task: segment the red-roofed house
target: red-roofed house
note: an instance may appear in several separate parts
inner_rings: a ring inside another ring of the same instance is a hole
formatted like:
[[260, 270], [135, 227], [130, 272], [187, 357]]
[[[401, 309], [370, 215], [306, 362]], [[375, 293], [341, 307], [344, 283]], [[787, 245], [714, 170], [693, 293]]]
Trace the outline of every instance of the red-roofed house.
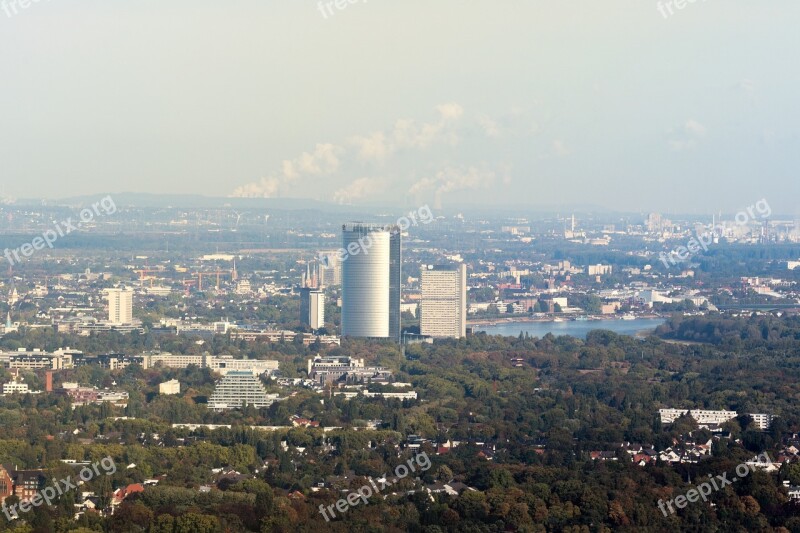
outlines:
[[141, 492], [145, 491], [143, 485], [137, 483], [135, 484], [131, 484], [123, 488], [118, 489], [114, 492], [112, 500], [112, 506], [117, 506], [124, 500], [132, 494]]

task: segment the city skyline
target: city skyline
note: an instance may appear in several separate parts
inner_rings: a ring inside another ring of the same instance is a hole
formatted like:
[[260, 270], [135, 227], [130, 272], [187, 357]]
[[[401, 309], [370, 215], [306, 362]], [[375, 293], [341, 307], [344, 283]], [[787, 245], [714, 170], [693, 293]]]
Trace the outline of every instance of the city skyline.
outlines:
[[0, 0], [0, 307], [0, 504], [5, 530], [60, 533], [336, 531], [536, 531], [721, 531], [800, 532], [800, 238], [797, 32], [798, 3], [690, 0], [616, 0], [612, 2], [309, 0], [282, 2]]

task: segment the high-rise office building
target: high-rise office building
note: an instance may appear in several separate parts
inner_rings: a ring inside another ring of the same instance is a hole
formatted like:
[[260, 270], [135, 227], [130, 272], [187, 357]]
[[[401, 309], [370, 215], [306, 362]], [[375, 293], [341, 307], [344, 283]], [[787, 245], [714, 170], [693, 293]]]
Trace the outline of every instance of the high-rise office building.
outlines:
[[355, 337], [400, 339], [400, 314], [402, 250], [400, 229], [396, 226], [389, 226], [355, 223], [343, 225], [343, 242], [341, 262], [342, 274], [342, 312], [341, 319], [342, 335]]
[[324, 327], [325, 317], [325, 295], [323, 291], [313, 288], [301, 288], [300, 321], [304, 324], [310, 326], [314, 331]]
[[467, 302], [466, 265], [458, 265], [434, 266], [430, 269], [422, 268], [421, 275], [420, 334], [436, 338], [459, 338], [466, 335]]
[[317, 264], [312, 265], [309, 263], [307, 266], [307, 272], [303, 275], [302, 284], [300, 292], [301, 297], [300, 308], [300, 322], [309, 326], [314, 330], [318, 330], [324, 326], [325, 314], [325, 293], [319, 288], [321, 282], [319, 278]]
[[132, 311], [133, 303], [133, 290], [129, 288], [123, 288], [119, 289], [107, 289], [108, 302], [108, 322], [114, 325], [131, 324], [133, 320], [133, 315]]

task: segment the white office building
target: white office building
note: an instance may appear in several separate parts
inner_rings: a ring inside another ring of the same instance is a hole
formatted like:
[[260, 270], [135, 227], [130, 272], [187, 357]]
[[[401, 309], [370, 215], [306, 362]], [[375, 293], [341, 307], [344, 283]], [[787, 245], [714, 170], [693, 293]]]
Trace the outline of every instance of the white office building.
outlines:
[[[700, 425], [713, 424], [722, 424], [739, 416], [736, 411], [720, 410], [668, 409], [659, 409], [659, 413], [662, 424], [670, 424], [685, 414], [690, 413], [691, 417]], [[768, 429], [772, 423], [774, 416], [770, 414], [757, 413], [755, 414], [748, 414], [753, 420], [754, 424], [759, 430], [764, 431]]]
[[301, 306], [300, 304], [301, 323], [309, 326], [313, 330], [317, 330], [324, 327], [325, 319], [325, 295], [323, 291], [311, 288], [301, 288]]
[[3, 384], [2, 389], [3, 395], [18, 394], [26, 394], [37, 393], [40, 391], [31, 391], [27, 383], [25, 383], [17, 372], [12, 378], [10, 382]]
[[237, 359], [230, 355], [221, 355], [219, 356], [206, 356], [203, 366], [206, 366], [215, 372], [225, 375], [233, 371], [241, 371], [250, 372], [257, 375], [266, 374], [278, 370], [279, 366], [279, 362], [275, 360]]
[[699, 424], [722, 424], [738, 416], [736, 411], [719, 410], [681, 409], [659, 409], [659, 413], [662, 424], [670, 424], [685, 414], [690, 413], [692, 418]]
[[466, 336], [467, 299], [466, 264], [449, 266], [434, 266], [430, 268], [424, 268], [421, 272], [420, 334], [436, 338], [458, 338]]
[[173, 379], [159, 384], [159, 394], [164, 395], [176, 395], [180, 393], [180, 384], [177, 379]]
[[259, 375], [277, 370], [279, 366], [279, 362], [275, 360], [237, 359], [230, 355], [213, 356], [208, 354], [196, 355], [173, 354], [166, 352], [160, 353], [148, 353], [138, 356], [134, 356], [134, 360], [139, 363], [144, 369], [153, 368], [159, 366], [171, 368], [184, 369], [192, 365], [202, 368], [208, 368], [223, 375], [233, 371], [248, 371]]
[[753, 419], [754, 424], [759, 430], [764, 431], [768, 430], [772, 423], [775, 417], [770, 414], [758, 413], [752, 414], [752, 413], [748, 415]]
[[400, 334], [401, 262], [401, 236], [399, 227], [354, 223], [343, 225], [343, 242], [341, 263], [342, 273], [342, 302], [341, 325], [342, 335], [346, 336], [368, 338], [390, 338], [399, 340]]
[[133, 321], [133, 290], [128, 288], [122, 288], [120, 289], [107, 289], [108, 305], [108, 322], [114, 325], [131, 324]]

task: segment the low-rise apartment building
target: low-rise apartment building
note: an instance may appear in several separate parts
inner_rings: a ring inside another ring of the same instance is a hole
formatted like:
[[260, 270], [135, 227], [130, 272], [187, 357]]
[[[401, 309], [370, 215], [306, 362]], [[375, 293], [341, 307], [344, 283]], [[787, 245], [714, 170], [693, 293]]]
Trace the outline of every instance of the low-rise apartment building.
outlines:
[[[688, 413], [699, 425], [716, 424], [722, 424], [738, 416], [737, 411], [719, 410], [685, 409], [659, 409], [659, 413], [662, 424], [669, 424]], [[757, 413], [748, 415], [753, 419], [754, 424], [759, 430], [764, 431], [768, 429], [772, 423], [774, 416], [770, 414]]]

